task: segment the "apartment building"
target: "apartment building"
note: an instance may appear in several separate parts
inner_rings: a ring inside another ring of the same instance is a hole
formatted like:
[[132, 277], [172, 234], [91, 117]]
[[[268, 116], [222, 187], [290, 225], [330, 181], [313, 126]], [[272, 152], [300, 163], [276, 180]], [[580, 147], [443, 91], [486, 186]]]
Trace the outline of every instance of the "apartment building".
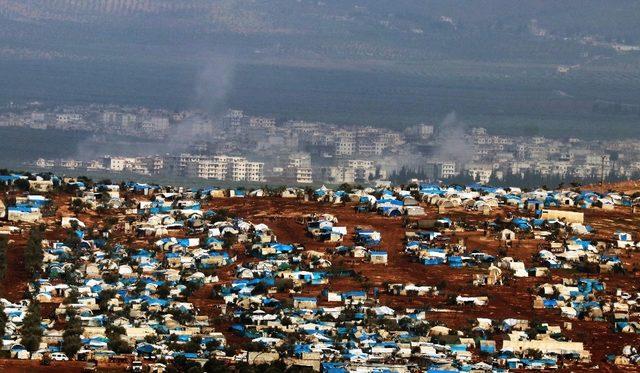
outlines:
[[472, 177], [477, 181], [481, 183], [488, 183], [490, 179], [493, 172], [493, 168], [492, 165], [486, 164], [468, 164], [466, 171], [468, 175]]
[[143, 121], [141, 126], [143, 131], [150, 132], [166, 132], [169, 128], [169, 119], [166, 117], [162, 117], [156, 116]]
[[260, 162], [251, 162], [243, 157], [235, 157], [223, 155], [215, 156], [211, 157], [207, 156], [190, 156], [185, 154], [181, 156], [182, 161], [189, 160], [191, 162], [186, 162], [185, 171], [186, 176], [206, 179], [226, 181], [243, 181], [260, 182], [264, 181], [264, 163]]
[[292, 182], [297, 183], [306, 184], [313, 183], [313, 172], [311, 167], [302, 167], [288, 166], [285, 171], [285, 177]]
[[121, 117], [121, 125], [123, 128], [127, 128], [133, 126], [137, 121], [137, 117], [135, 114], [129, 113], [123, 113]]
[[82, 115], [75, 113], [64, 113], [62, 114], [57, 114], [56, 117], [56, 122], [60, 124], [65, 124], [70, 123], [77, 122], [82, 120]]
[[119, 172], [124, 171], [128, 164], [129, 165], [135, 163], [135, 158], [129, 157], [117, 157], [105, 156], [103, 159], [104, 168], [113, 171]]
[[313, 183], [313, 172], [311, 166], [311, 158], [310, 154], [306, 153], [294, 153], [289, 155], [287, 167], [286, 165], [285, 170], [285, 177], [289, 180], [296, 183]]
[[436, 178], [444, 179], [452, 177], [457, 175], [456, 166], [455, 162], [440, 162], [435, 164], [435, 174]]
[[267, 129], [275, 127], [276, 122], [275, 119], [271, 118], [261, 117], [250, 117], [249, 120], [249, 127], [254, 128], [260, 128]]
[[226, 180], [227, 178], [228, 167], [226, 162], [217, 161], [212, 159], [202, 159], [200, 160], [189, 164], [186, 168], [187, 176], [191, 177], [207, 179], [218, 180]]
[[340, 184], [345, 183], [354, 183], [356, 180], [355, 176], [354, 169], [350, 167], [336, 166], [319, 167], [321, 181], [322, 180], [332, 183]]
[[355, 140], [348, 138], [338, 138], [335, 144], [335, 150], [334, 154], [337, 156], [350, 156], [355, 154], [356, 150], [356, 144]]
[[[165, 162], [165, 171], [169, 174], [180, 176], [188, 176], [189, 173], [194, 174], [193, 165], [201, 162], [202, 161], [210, 160], [210, 157], [205, 155], [196, 155], [187, 153], [183, 153], [179, 155], [166, 156], [164, 160]], [[189, 169], [191, 165], [191, 171]]]
[[359, 181], [366, 181], [376, 176], [376, 165], [374, 161], [370, 160], [355, 159], [351, 159], [344, 162], [344, 166], [350, 169], [353, 176], [354, 180]]

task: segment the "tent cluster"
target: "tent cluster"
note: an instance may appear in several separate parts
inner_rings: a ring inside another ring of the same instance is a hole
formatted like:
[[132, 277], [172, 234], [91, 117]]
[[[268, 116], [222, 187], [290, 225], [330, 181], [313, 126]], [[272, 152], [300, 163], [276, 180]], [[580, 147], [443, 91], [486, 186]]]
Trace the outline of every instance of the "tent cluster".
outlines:
[[330, 214], [311, 214], [303, 217], [304, 221], [305, 221], [308, 234], [321, 241], [328, 242], [341, 242], [347, 234], [347, 227], [343, 226], [335, 226], [338, 222], [337, 218]]
[[[76, 240], [67, 242], [43, 242], [44, 257], [41, 276], [28, 285], [33, 300], [42, 304], [57, 304], [55, 318], [68, 321], [70, 312], [79, 317], [82, 328], [80, 349], [75, 357], [106, 359], [118, 353], [133, 351], [145, 356], [165, 356], [171, 358], [187, 353], [185, 346], [190, 346], [188, 352], [195, 356], [207, 356], [221, 350], [225, 345], [225, 337], [210, 326], [208, 317], [199, 314], [197, 308], [186, 300], [188, 295], [206, 283], [217, 281], [217, 277], [206, 274], [200, 270], [208, 268], [211, 258], [216, 256], [191, 239], [163, 239], [158, 241], [154, 250], [128, 248], [119, 244], [108, 246], [102, 238], [86, 238], [93, 234], [82, 227], [82, 223], [74, 222]], [[62, 331], [53, 328], [55, 320], [42, 320], [43, 337], [38, 349], [29, 354], [21, 344], [19, 329], [25, 312], [23, 303], [19, 308], [3, 299], [9, 322], [3, 341], [20, 358], [37, 358], [45, 353], [59, 352], [63, 339]], [[114, 326], [120, 328], [120, 333], [112, 332]]]
[[[81, 324], [81, 348], [73, 358], [103, 358], [133, 352], [155, 362], [183, 357], [194, 360], [219, 359], [257, 364], [285, 358], [293, 364], [336, 373], [359, 371], [495, 371], [525, 368], [535, 369], [556, 368], [568, 361], [589, 361], [590, 355], [581, 342], [570, 341], [571, 318], [613, 323], [612, 328], [623, 333], [640, 333], [640, 325], [633, 320], [640, 297], [617, 290], [615, 294], [605, 292], [605, 283], [586, 275], [576, 280], [552, 281], [551, 270], [560, 269], [603, 272], [622, 270], [618, 253], [638, 246], [632, 234], [619, 231], [605, 243], [597, 241], [580, 208], [628, 205], [630, 198], [613, 193], [506, 189], [474, 185], [463, 187], [455, 186], [417, 185], [404, 188], [369, 188], [332, 191], [324, 186], [312, 192], [289, 188], [280, 191], [207, 188], [192, 190], [140, 183], [88, 185], [81, 181], [54, 179], [53, 184], [74, 192], [68, 204], [79, 211], [75, 215], [64, 213], [49, 226], [49, 233], [67, 232], [66, 239], [42, 240], [42, 264], [28, 287], [28, 300], [15, 303], [2, 299], [8, 320], [3, 343], [18, 358], [36, 358], [45, 353], [59, 353], [65, 337], [57, 325], [68, 323], [76, 314]], [[222, 209], [207, 209], [211, 198], [280, 196], [297, 197], [302, 193], [330, 204], [352, 202], [366, 224], [366, 212], [389, 217], [406, 216], [404, 247], [396, 247], [383, 228], [375, 229], [364, 224], [348, 229], [333, 214], [320, 213], [301, 216], [302, 229], [328, 250], [312, 251], [297, 243], [280, 240], [268, 224], [251, 222]], [[453, 329], [432, 320], [433, 313], [474, 312], [495, 315], [489, 289], [526, 277], [544, 278], [545, 283], [535, 287], [534, 309], [550, 309], [568, 320], [561, 326], [520, 319], [476, 318], [461, 316], [468, 324]], [[467, 284], [486, 288], [446, 291], [447, 305], [457, 310], [415, 305], [415, 297], [439, 299], [445, 291], [446, 279], [436, 285], [398, 279], [373, 285], [363, 274], [341, 264], [351, 260], [355, 268], [393, 269], [399, 257], [422, 263], [413, 267], [436, 273], [453, 268], [458, 274], [470, 268]], [[37, 349], [26, 349], [21, 332], [30, 303], [55, 305], [54, 318], [42, 320], [43, 339]], [[485, 213], [505, 206], [505, 213], [480, 222], [466, 222], [440, 210], [455, 207]], [[7, 208], [42, 209], [60, 199], [25, 193]], [[532, 256], [509, 256], [522, 240], [536, 240], [539, 246]], [[500, 246], [479, 250], [464, 240], [466, 232]], [[436, 205], [441, 213], [433, 218], [409, 222], [411, 216], [422, 215], [426, 204]], [[229, 340], [238, 338], [247, 343], [227, 349]], [[624, 355], [632, 363], [637, 353], [626, 349]], [[90, 219], [105, 214], [100, 226]], [[82, 208], [97, 211], [82, 217]]]
[[640, 202], [630, 196], [620, 194], [615, 192], [599, 193], [588, 191], [577, 192], [572, 190], [546, 190], [541, 188], [531, 191], [524, 191], [517, 187], [504, 188], [485, 186], [480, 184], [465, 186], [454, 186], [444, 187], [437, 185], [425, 184], [419, 186], [419, 194], [422, 201], [447, 208], [461, 206], [471, 209], [482, 210], [486, 209], [490, 210], [499, 206], [507, 205], [534, 210], [541, 210], [545, 208], [573, 207], [586, 208], [596, 207], [610, 210], [616, 206], [631, 206]]

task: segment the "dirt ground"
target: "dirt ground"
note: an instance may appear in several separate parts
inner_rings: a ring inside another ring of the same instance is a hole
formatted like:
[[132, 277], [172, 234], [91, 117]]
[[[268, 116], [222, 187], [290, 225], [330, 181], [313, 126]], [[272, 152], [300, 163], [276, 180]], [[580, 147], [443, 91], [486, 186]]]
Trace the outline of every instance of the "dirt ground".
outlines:
[[[500, 320], [507, 318], [520, 318], [561, 325], [568, 320], [573, 328], [565, 334], [575, 341], [581, 341], [592, 354], [591, 367], [598, 365], [601, 370], [613, 371], [614, 367], [605, 363], [605, 357], [610, 354], [619, 354], [625, 344], [639, 345], [640, 336], [613, 332], [611, 322], [569, 320], [561, 318], [558, 310], [533, 310], [533, 291], [535, 287], [546, 282], [560, 283], [563, 277], [579, 277], [576, 273], [555, 270], [551, 279], [543, 277], [513, 279], [503, 286], [487, 287], [472, 287], [473, 274], [479, 269], [467, 268], [455, 269], [445, 265], [425, 266], [415, 261], [404, 252], [405, 229], [402, 218], [390, 218], [371, 213], [356, 213], [353, 205], [335, 205], [280, 198], [219, 198], [205, 204], [202, 209], [224, 209], [254, 223], [265, 223], [275, 232], [279, 242], [302, 244], [306, 249], [324, 252], [339, 245], [353, 245], [352, 233], [358, 225], [372, 228], [383, 233], [380, 249], [388, 252], [388, 265], [373, 265], [351, 257], [327, 256], [334, 264], [354, 269], [364, 279], [346, 278], [332, 279], [329, 285], [305, 287], [305, 294], [318, 297], [325, 288], [340, 291], [366, 288], [372, 295], [374, 287], [380, 289], [379, 303], [398, 309], [404, 307], [430, 307], [449, 310], [448, 312], [429, 312], [429, 320], [444, 322], [450, 327], [468, 330], [475, 318], [484, 317]], [[610, 241], [612, 233], [619, 229], [640, 237], [640, 213], [633, 214], [630, 208], [618, 207], [610, 211], [595, 209], [584, 210], [586, 223], [593, 226], [597, 231], [593, 239]], [[28, 277], [23, 264], [28, 228], [20, 235], [12, 235], [7, 276], [0, 286], [0, 294], [12, 301], [20, 300], [27, 285]], [[310, 213], [328, 213], [337, 217], [339, 226], [346, 226], [350, 234], [340, 243], [322, 243], [306, 235], [305, 226], [299, 221], [301, 216]], [[229, 324], [219, 319], [221, 300], [211, 298], [212, 285], [207, 285], [192, 295], [190, 301], [204, 314], [211, 316], [216, 328], [225, 334], [231, 345], [238, 346], [247, 341], [227, 331]], [[613, 292], [617, 286], [630, 293], [639, 292], [638, 275], [631, 270], [640, 264], [640, 252], [631, 252], [620, 257], [629, 271], [626, 275], [599, 275], [607, 284], [607, 292]], [[482, 231], [448, 233], [452, 242], [463, 241], [469, 251], [477, 249], [495, 256], [502, 245], [493, 236], [486, 237]], [[384, 294], [384, 288], [387, 283], [413, 283], [421, 285], [437, 285], [440, 289], [440, 295], [405, 297]], [[49, 367], [42, 367], [32, 362], [0, 360], [0, 371], [25, 371], [56, 370], [79, 371], [84, 364], [62, 363]], [[506, 254], [531, 265], [542, 241], [522, 239], [515, 241]], [[47, 229], [46, 239], [62, 239], [66, 233], [59, 226], [60, 216], [75, 215], [69, 209], [69, 196], [59, 195], [54, 198], [58, 209], [55, 217], [46, 219], [51, 227], [58, 223], [58, 228]], [[441, 215], [470, 223], [479, 223], [515, 211], [510, 208], [498, 209], [489, 216], [457, 208]], [[487, 295], [490, 303], [485, 307], [457, 306], [448, 300], [458, 294], [476, 296]], [[105, 216], [118, 216], [111, 213], [99, 216], [94, 212], [83, 212], [77, 216], [89, 226], [102, 226]], [[233, 279], [235, 264], [218, 270], [218, 276], [223, 283]], [[245, 256], [243, 248], [234, 248], [233, 253], [239, 255], [239, 262], [256, 259]], [[435, 207], [425, 206], [427, 214], [426, 219], [440, 216]], [[150, 240], [134, 240], [136, 248], [148, 247]], [[113, 236], [118, 241], [125, 242], [130, 239], [120, 233]], [[179, 236], [185, 232], [175, 232]]]
[[[592, 353], [592, 366], [599, 365], [603, 370], [606, 354], [619, 354], [625, 344], [639, 345], [640, 336], [613, 332], [611, 322], [581, 321], [561, 318], [558, 310], [533, 310], [533, 291], [535, 287], [546, 282], [559, 283], [563, 277], [589, 277], [555, 270], [552, 278], [526, 278], [514, 279], [505, 286], [485, 287], [472, 287], [471, 282], [476, 269], [472, 268], [457, 269], [446, 266], [424, 266], [403, 253], [405, 229], [402, 224], [402, 219], [385, 217], [371, 213], [356, 213], [352, 205], [343, 206], [276, 198], [250, 199], [218, 199], [203, 208], [226, 209], [255, 223], [265, 223], [275, 232], [280, 242], [300, 242], [305, 248], [320, 251], [340, 245], [353, 245], [350, 234], [341, 244], [322, 243], [314, 240], [305, 234], [305, 227], [297, 221], [302, 215], [310, 213], [330, 213], [338, 218], [338, 226], [347, 226], [349, 232], [353, 233], [355, 226], [366, 226], [382, 232], [382, 243], [380, 248], [388, 252], [388, 265], [374, 265], [346, 257], [331, 258], [334, 264], [339, 263], [354, 269], [368, 280], [370, 286], [381, 288], [380, 303], [398, 308], [403, 307], [424, 307], [445, 308], [453, 312], [431, 312], [428, 319], [441, 321], [454, 328], [468, 329], [475, 318], [484, 317], [500, 320], [507, 318], [520, 318], [560, 325], [568, 321], [572, 323], [572, 330], [565, 332], [568, 337], [576, 341], [582, 341]], [[623, 230], [632, 233], [637, 238], [640, 233], [640, 214], [632, 214], [630, 208], [617, 207], [612, 211], [593, 209], [585, 211], [585, 221], [598, 231], [594, 239], [610, 240], [614, 231]], [[390, 282], [446, 286], [438, 296], [409, 297], [393, 296], [382, 292], [385, 284]], [[453, 241], [464, 240], [468, 251], [475, 249], [494, 255], [499, 251], [500, 243], [492, 237], [485, 237], [483, 232], [461, 232], [451, 236]], [[533, 255], [539, 251], [539, 246], [543, 241], [528, 239], [516, 241], [506, 254], [522, 261], [528, 266], [533, 264]], [[636, 274], [618, 275], [606, 274], [599, 277], [607, 283], [609, 292], [619, 286], [628, 292], [639, 292], [638, 278]], [[485, 307], [456, 306], [447, 302], [448, 297], [459, 294], [476, 296], [487, 295], [490, 303]], [[442, 215], [470, 222], [480, 222], [506, 213], [499, 211], [488, 217], [475, 212], [456, 209]], [[332, 279], [327, 288], [340, 291], [360, 289], [363, 285], [354, 279]], [[634, 252], [622, 258], [628, 270], [640, 260], [640, 253]], [[311, 286], [304, 292], [319, 298], [324, 286]], [[425, 205], [428, 219], [439, 216], [436, 208]]]

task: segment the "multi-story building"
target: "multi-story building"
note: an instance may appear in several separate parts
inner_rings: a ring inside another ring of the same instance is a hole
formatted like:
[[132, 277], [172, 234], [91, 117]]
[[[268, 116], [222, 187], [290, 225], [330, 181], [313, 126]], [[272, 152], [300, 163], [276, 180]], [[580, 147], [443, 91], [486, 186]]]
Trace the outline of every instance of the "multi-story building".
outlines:
[[132, 126], [136, 123], [137, 119], [137, 115], [130, 113], [123, 113], [121, 117], [121, 126], [124, 128], [128, 128]]
[[377, 172], [375, 162], [370, 160], [352, 159], [346, 162], [345, 164], [350, 170], [351, 168], [354, 180], [360, 182], [367, 181], [375, 177]]
[[306, 153], [294, 153], [289, 155], [288, 166], [295, 167], [303, 167], [307, 168], [311, 167], [311, 158], [310, 154]]
[[492, 165], [486, 164], [468, 164], [466, 167], [466, 171], [468, 175], [472, 177], [477, 181], [481, 183], [488, 183], [490, 179], [493, 172], [493, 169]]
[[165, 171], [169, 174], [180, 176], [186, 176], [189, 172], [193, 173], [193, 170], [189, 171], [188, 169], [190, 165], [206, 160], [210, 160], [210, 157], [205, 155], [198, 155], [183, 153], [179, 155], [170, 155], [166, 156], [164, 160], [165, 166]]
[[246, 158], [238, 157], [226, 157], [227, 169], [227, 179], [233, 181], [242, 181], [246, 180], [246, 165], [247, 161]]
[[261, 182], [265, 181], [264, 174], [264, 162], [246, 162], [246, 176], [245, 180], [252, 182]]
[[311, 167], [302, 167], [288, 166], [285, 171], [285, 177], [292, 182], [304, 184], [313, 183], [313, 173]]
[[118, 113], [114, 111], [106, 111], [102, 113], [101, 118], [102, 122], [106, 124], [112, 124], [117, 122], [118, 117]]
[[383, 142], [375, 140], [371, 141], [366, 141], [358, 142], [357, 147], [357, 153], [362, 156], [370, 156], [381, 155], [385, 146]]
[[311, 159], [310, 154], [306, 153], [294, 153], [289, 156], [288, 163], [285, 169], [285, 177], [293, 182], [298, 183], [313, 183], [313, 174], [311, 166]]
[[105, 156], [103, 159], [103, 167], [106, 169], [117, 172], [126, 171], [143, 174], [160, 174], [164, 167], [164, 160], [161, 156], [138, 157], [119, 157]]
[[408, 136], [408, 140], [414, 140], [412, 139], [421, 140], [427, 140], [431, 138], [434, 134], [434, 126], [422, 123], [414, 126], [409, 127], [405, 130], [405, 134]]
[[195, 162], [187, 164], [186, 170], [187, 176], [192, 177], [207, 179], [218, 180], [227, 180], [227, 175], [228, 167], [226, 162], [217, 161], [212, 159], [202, 159]]
[[139, 162], [140, 162], [142, 167], [148, 171], [146, 173], [156, 175], [162, 173], [164, 169], [164, 158], [160, 156], [150, 156], [148, 157], [143, 157], [139, 158]]
[[250, 117], [249, 120], [249, 127], [254, 128], [261, 128], [266, 129], [275, 127], [276, 122], [275, 119], [271, 118], [261, 117]]
[[104, 167], [109, 170], [118, 172], [120, 171], [124, 171], [128, 164], [131, 164], [135, 162], [135, 158], [125, 157], [119, 157], [105, 156], [103, 159]]
[[40, 122], [45, 121], [46, 118], [46, 114], [42, 112], [32, 112], [31, 115], [31, 120], [34, 122]]
[[332, 183], [340, 184], [343, 183], [354, 183], [356, 180], [354, 173], [354, 169], [350, 167], [332, 166], [326, 167], [320, 167], [320, 176], [321, 180]]
[[184, 167], [183, 173], [185, 176], [216, 180], [235, 181], [244, 181], [259, 182], [264, 181], [264, 163], [260, 162], [251, 162], [243, 157], [233, 157], [222, 155], [210, 157], [211, 156], [192, 156], [184, 154], [179, 157], [177, 169], [179, 170]]
[[355, 154], [356, 150], [356, 143], [353, 139], [347, 138], [339, 138], [335, 143], [335, 156], [350, 156]]
[[82, 166], [82, 162], [77, 160], [71, 160], [73, 159], [69, 160], [61, 160], [60, 162], [60, 166], [65, 168], [74, 169], [78, 168]]
[[166, 117], [155, 116], [143, 121], [141, 125], [143, 131], [150, 132], [166, 132], [169, 128], [169, 119]]
[[449, 178], [457, 175], [456, 167], [456, 163], [454, 162], [440, 162], [435, 164], [435, 174], [436, 178], [443, 179]]
[[66, 124], [81, 121], [82, 119], [82, 115], [75, 113], [65, 113], [61, 114], [57, 114], [56, 117], [56, 122], [60, 124]]

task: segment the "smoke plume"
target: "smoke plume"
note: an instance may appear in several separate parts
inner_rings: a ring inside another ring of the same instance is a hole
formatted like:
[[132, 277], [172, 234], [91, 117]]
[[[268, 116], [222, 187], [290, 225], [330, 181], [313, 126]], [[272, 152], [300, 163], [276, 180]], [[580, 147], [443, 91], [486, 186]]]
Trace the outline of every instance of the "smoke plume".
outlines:
[[466, 125], [458, 119], [455, 112], [450, 112], [443, 120], [438, 127], [438, 135], [436, 138], [436, 144], [434, 153], [432, 154], [432, 158], [442, 161], [454, 161], [459, 165], [469, 163], [473, 158], [474, 153], [472, 144], [466, 133]]

